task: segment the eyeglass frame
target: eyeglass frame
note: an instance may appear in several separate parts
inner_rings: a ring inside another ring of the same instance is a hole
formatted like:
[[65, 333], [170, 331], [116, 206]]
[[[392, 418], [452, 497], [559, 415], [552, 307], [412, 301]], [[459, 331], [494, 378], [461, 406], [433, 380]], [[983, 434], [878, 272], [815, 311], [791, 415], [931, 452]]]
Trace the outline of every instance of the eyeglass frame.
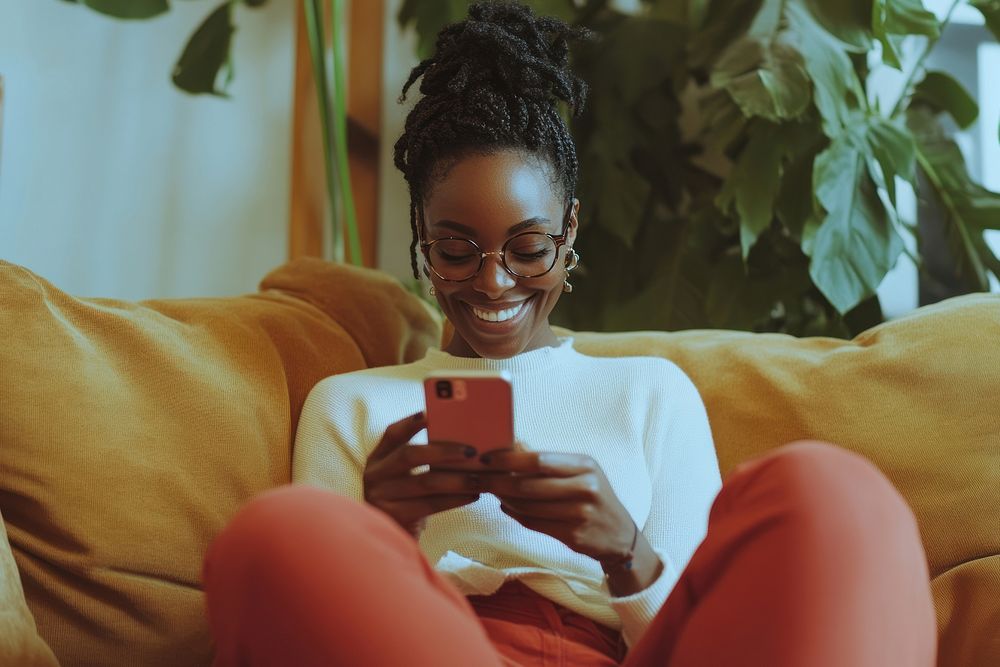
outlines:
[[[474, 279], [482, 271], [487, 255], [497, 255], [500, 259], [500, 264], [507, 273], [515, 278], [528, 279], [542, 278], [552, 272], [558, 262], [557, 258], [553, 259], [553, 263], [545, 272], [531, 276], [524, 276], [513, 272], [507, 264], [505, 254], [505, 250], [510, 242], [522, 236], [530, 234], [539, 234], [547, 236], [555, 243], [555, 252], [557, 257], [560, 246], [566, 245], [566, 239], [572, 211], [572, 199], [567, 207], [563, 222], [561, 234], [555, 235], [545, 232], [529, 230], [514, 235], [507, 239], [498, 251], [483, 251], [479, 244], [468, 238], [450, 236], [419, 243], [420, 247], [429, 268], [440, 279], [447, 282], [463, 282]], [[460, 279], [451, 279], [441, 276], [433, 266], [429, 254], [430, 248], [435, 244], [442, 241], [455, 241], [455, 240], [468, 242], [479, 251], [479, 264], [475, 271], [468, 277]]]

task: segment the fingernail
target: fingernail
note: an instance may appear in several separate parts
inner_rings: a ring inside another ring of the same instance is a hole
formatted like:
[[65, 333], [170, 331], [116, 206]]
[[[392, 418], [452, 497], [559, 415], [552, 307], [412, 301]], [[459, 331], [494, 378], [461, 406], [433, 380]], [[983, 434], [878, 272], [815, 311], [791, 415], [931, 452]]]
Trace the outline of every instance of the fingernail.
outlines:
[[489, 454], [484, 454], [480, 457], [480, 461], [484, 464], [489, 465], [491, 462], [491, 455]]
[[464, 449], [464, 454], [466, 458], [471, 458], [477, 454], [477, 450], [473, 447], [469, 446]]

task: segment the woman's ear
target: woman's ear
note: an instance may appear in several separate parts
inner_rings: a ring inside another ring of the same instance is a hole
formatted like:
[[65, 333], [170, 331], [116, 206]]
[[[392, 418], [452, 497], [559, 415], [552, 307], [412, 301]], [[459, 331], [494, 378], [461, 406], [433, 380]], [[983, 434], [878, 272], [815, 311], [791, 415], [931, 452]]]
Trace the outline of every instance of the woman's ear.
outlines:
[[567, 231], [567, 244], [572, 247], [576, 238], [578, 227], [578, 216], [580, 204], [579, 199], [574, 198], [572, 202], [570, 216]]

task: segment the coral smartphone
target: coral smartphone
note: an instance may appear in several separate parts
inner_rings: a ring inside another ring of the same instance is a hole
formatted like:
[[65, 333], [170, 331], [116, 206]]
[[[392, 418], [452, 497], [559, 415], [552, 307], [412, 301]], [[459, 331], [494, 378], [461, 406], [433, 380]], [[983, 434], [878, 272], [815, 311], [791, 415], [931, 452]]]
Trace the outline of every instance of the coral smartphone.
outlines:
[[[510, 374], [504, 371], [463, 371], [455, 370], [434, 372], [426, 377], [424, 381], [428, 438], [429, 442], [452, 442], [474, 447], [480, 455], [488, 451], [513, 448], [513, 417], [512, 388]], [[465, 462], [450, 462], [444, 466], [435, 464], [434, 469], [470, 470], [484, 468], [477, 456]]]

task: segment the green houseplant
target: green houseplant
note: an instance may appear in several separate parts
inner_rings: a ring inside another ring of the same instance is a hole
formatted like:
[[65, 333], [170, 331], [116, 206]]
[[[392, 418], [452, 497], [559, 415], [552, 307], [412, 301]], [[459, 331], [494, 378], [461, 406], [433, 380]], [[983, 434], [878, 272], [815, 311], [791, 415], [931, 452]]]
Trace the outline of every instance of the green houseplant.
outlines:
[[[921, 247], [916, 226], [899, 219], [896, 184], [915, 188], [919, 197], [937, 199], [946, 213], [949, 239], [969, 290], [989, 290], [987, 271], [1000, 277], [1000, 262], [984, 241], [984, 230], [1000, 228], [1000, 196], [972, 182], [945, 117], [964, 127], [975, 121], [979, 107], [947, 72], [927, 72], [924, 63], [945, 25], [915, 0], [643, 0], [633, 12], [617, 10], [609, 0], [527, 0], [536, 11], [596, 30], [601, 39], [575, 48], [574, 66], [591, 87], [587, 111], [571, 125], [581, 164], [582, 233], [576, 245], [582, 257], [573, 298], [561, 300], [553, 319], [572, 328], [594, 330], [720, 328], [848, 337], [884, 320], [875, 290], [905, 248], [901, 235], [911, 233]], [[407, 0], [396, 18], [401, 26], [415, 25], [420, 58], [430, 56], [438, 29], [465, 16], [467, 1], [428, 2]], [[888, 108], [879, 105], [869, 89], [869, 73], [875, 66], [900, 69], [907, 80], [901, 96]], [[1000, 33], [1000, 1], [972, 1], [995, 34]]]
[[[344, 0], [302, 0], [317, 94], [322, 133], [326, 183], [328, 224], [331, 234], [334, 261], [343, 261], [345, 256], [344, 240], [340, 230], [345, 230], [352, 263], [361, 265], [361, 251], [348, 167], [347, 142], [346, 84], [344, 70]], [[190, 37], [172, 72], [172, 80], [178, 88], [192, 94], [204, 94], [227, 97], [227, 89], [233, 78], [232, 43], [236, 28], [234, 18], [239, 7], [256, 8], [266, 4], [267, 0], [224, 0], [213, 9]], [[169, 11], [169, 0], [62, 0], [70, 3], [81, 4], [101, 13], [120, 19], [150, 19]], [[327, 34], [327, 19], [330, 27], [330, 40]]]

